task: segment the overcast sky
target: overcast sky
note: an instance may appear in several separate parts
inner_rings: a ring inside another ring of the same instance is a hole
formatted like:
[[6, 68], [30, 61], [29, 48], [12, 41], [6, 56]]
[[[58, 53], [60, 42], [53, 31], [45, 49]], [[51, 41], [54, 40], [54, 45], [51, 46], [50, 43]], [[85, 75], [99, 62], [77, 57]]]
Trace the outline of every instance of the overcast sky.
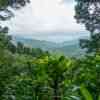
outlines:
[[10, 33], [14, 35], [20, 35], [24, 37], [29, 37], [37, 39], [52, 41], [53, 41], [57, 42], [59, 39], [59, 42], [75, 39], [79, 38], [81, 36], [85, 36], [87, 32], [86, 32], [84, 27], [83, 26], [76, 23], [76, 21], [73, 16], [74, 16], [74, 8], [75, 2], [72, 0], [38, 0], [31, 0], [31, 4], [30, 4], [22, 9], [15, 12], [15, 17], [11, 19], [11, 20], [6, 23], [9, 24], [10, 28]]

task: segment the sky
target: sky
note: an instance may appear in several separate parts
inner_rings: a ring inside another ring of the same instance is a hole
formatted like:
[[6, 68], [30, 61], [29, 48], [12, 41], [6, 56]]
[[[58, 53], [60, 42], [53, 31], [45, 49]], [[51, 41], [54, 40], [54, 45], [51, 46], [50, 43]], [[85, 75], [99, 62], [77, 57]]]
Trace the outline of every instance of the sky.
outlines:
[[15, 35], [19, 35], [24, 37], [36, 39], [43, 40], [51, 41], [56, 42], [61, 42], [70, 40], [77, 39], [83, 36], [85, 36], [87, 35], [87, 31], [85, 29], [83, 25], [81, 25], [77, 24], [75, 18], [74, 20], [75, 11], [74, 13], [74, 8], [75, 2], [72, 0], [31, 0], [31, 3], [29, 4], [25, 7], [20, 10], [14, 11], [15, 17], [13, 18], [9, 21], [5, 22], [5, 24], [9, 25], [10, 30], [9, 31], [10, 34]]

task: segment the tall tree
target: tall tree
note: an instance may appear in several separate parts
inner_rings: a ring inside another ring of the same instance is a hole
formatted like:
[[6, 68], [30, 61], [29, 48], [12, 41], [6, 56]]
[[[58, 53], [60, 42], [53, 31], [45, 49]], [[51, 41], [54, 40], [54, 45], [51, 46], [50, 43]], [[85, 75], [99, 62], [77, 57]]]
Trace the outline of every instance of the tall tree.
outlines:
[[81, 39], [80, 43], [82, 48], [87, 48], [88, 52], [96, 52], [100, 50], [99, 44], [100, 40], [99, 36], [100, 32], [100, 0], [75, 0], [77, 4], [76, 3], [75, 9], [76, 13], [75, 17], [78, 23], [80, 23], [84, 24], [87, 30], [91, 33], [90, 35], [90, 39]]

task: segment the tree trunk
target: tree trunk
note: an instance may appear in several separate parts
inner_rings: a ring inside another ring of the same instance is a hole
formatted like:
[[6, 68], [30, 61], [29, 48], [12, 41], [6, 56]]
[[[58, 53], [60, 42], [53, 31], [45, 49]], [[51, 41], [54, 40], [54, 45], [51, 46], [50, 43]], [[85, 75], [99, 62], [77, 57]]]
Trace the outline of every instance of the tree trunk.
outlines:
[[58, 84], [59, 84], [55, 79], [54, 84], [54, 88], [53, 86], [54, 90], [54, 94], [53, 98], [55, 99], [52, 100], [60, 100], [59, 89]]

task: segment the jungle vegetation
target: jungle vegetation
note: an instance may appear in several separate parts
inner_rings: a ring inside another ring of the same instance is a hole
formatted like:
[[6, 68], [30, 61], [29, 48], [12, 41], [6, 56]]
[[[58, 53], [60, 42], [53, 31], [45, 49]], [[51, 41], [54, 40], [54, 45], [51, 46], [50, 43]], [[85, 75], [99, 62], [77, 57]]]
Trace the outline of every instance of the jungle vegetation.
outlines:
[[[86, 28], [90, 33], [90, 38], [88, 39], [80, 39], [80, 46], [82, 49], [86, 48], [86, 53], [80, 58], [60, 56], [58, 55], [54, 55], [50, 53], [45, 51], [45, 52], [40, 49], [35, 49], [31, 47], [25, 46], [21, 43], [19, 42], [15, 44], [12, 41], [12, 37], [8, 35], [8, 27], [0, 27], [0, 100], [100, 100], [100, 31], [100, 1], [98, 0], [75, 0], [76, 2], [75, 9], [76, 13], [75, 17], [78, 23], [83, 23], [86, 27]], [[0, 21], [9, 20], [9, 18], [13, 17], [13, 13], [7, 8], [10, 7], [16, 10], [18, 10], [27, 5], [30, 2], [27, 0], [0, 0], [0, 11], [6, 12], [5, 13], [9, 16], [6, 16], [0, 15]]]

